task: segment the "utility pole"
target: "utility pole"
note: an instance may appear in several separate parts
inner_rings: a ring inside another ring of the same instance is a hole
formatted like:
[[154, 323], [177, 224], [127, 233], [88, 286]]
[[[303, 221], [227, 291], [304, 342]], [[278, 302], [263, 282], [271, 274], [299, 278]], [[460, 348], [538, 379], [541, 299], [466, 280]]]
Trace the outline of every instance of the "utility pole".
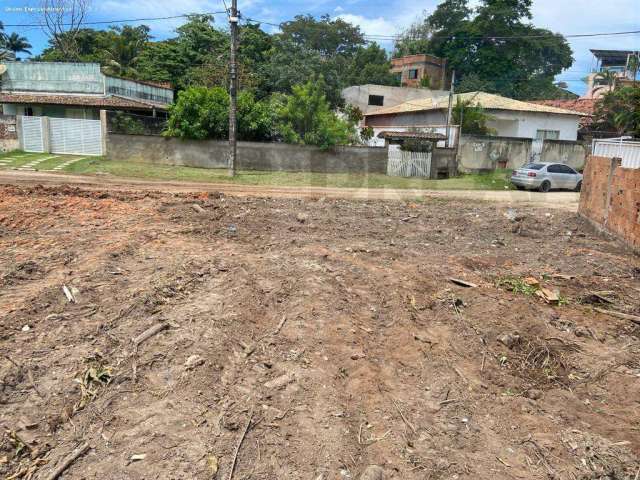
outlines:
[[232, 0], [231, 8], [229, 14], [230, 34], [231, 40], [230, 63], [230, 94], [229, 117], [229, 143], [230, 151], [228, 165], [228, 173], [231, 177], [235, 176], [236, 170], [237, 148], [237, 94], [238, 86], [237, 63], [238, 39], [238, 19], [237, 0]]
[[447, 148], [450, 146], [450, 132], [452, 116], [453, 102], [454, 90], [455, 74], [455, 70], [452, 70], [452, 77], [450, 87], [448, 108], [446, 128], [446, 140], [445, 144]]

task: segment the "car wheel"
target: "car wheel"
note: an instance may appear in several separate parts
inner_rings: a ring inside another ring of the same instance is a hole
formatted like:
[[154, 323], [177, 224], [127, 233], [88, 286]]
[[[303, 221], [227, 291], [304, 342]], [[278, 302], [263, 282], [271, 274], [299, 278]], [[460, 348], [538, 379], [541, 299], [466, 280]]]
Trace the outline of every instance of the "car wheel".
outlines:
[[525, 190], [525, 187], [523, 186], [518, 186], [520, 185], [516, 186], [516, 189], [519, 190]]
[[540, 185], [539, 190], [540, 192], [544, 192], [545, 193], [550, 191], [551, 187], [551, 185], [549, 181], [546, 180]]
[[580, 192], [581, 190], [582, 185], [582, 181], [579, 181], [576, 186], [574, 190], [576, 192]]

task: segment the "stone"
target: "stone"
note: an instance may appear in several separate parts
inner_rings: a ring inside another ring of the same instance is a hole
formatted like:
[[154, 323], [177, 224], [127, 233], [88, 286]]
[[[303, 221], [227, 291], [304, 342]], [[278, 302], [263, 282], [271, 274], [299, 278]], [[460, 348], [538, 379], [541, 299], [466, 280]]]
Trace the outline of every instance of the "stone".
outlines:
[[541, 390], [535, 389], [531, 389], [526, 392], [524, 396], [527, 398], [534, 400], [538, 400], [543, 397], [543, 393]]
[[187, 370], [190, 370], [197, 367], [198, 366], [203, 365], [205, 361], [201, 356], [197, 355], [190, 355], [185, 362], [184, 366], [185, 366]]
[[520, 336], [516, 334], [501, 334], [497, 339], [498, 341], [510, 349], [512, 349], [514, 346], [518, 344], [520, 340]]
[[360, 477], [360, 480], [384, 480], [385, 476], [384, 475], [384, 470], [380, 467], [376, 465], [369, 465]]

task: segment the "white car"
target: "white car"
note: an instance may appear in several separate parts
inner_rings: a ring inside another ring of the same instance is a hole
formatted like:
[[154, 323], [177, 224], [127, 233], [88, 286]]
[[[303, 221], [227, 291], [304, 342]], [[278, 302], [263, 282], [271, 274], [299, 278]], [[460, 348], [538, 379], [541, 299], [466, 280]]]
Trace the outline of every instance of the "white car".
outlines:
[[567, 189], [579, 192], [581, 190], [583, 175], [577, 172], [572, 168], [567, 165], [558, 163], [541, 163], [531, 163], [513, 171], [511, 178], [511, 182], [520, 190], [529, 189], [543, 192], [547, 192], [552, 189]]

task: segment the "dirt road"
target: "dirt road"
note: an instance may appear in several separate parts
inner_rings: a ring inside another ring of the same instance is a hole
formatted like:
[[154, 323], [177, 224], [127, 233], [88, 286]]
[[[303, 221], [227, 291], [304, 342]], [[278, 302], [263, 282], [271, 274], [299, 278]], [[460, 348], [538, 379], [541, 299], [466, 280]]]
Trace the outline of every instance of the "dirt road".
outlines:
[[[572, 212], [519, 207], [516, 219], [503, 204], [450, 199], [420, 202], [234, 197], [221, 195], [85, 190], [72, 187], [0, 186], [0, 478], [45, 478], [86, 441], [90, 449], [70, 462], [63, 479], [228, 479], [235, 462], [234, 480], [356, 480], [371, 463], [384, 470], [384, 480], [471, 479], [634, 479], [640, 467], [640, 324], [594, 310], [600, 308], [640, 315], [640, 259], [596, 234]], [[467, 288], [451, 281], [452, 277], [472, 283]]]
[[577, 211], [580, 194], [571, 192], [553, 192], [547, 193], [516, 191], [502, 191], [450, 190], [446, 191], [399, 189], [367, 189], [316, 187], [280, 187], [218, 184], [172, 181], [152, 181], [106, 176], [93, 176], [67, 175], [37, 172], [1, 171], [0, 176], [0, 184], [10, 184], [33, 185], [38, 184], [54, 186], [73, 185], [86, 189], [115, 190], [130, 190], [159, 191], [177, 193], [213, 192], [220, 191], [228, 195], [287, 198], [333, 198], [383, 200], [408, 200], [422, 198], [458, 198], [487, 201], [526, 206], [540, 206], [545, 208]]

